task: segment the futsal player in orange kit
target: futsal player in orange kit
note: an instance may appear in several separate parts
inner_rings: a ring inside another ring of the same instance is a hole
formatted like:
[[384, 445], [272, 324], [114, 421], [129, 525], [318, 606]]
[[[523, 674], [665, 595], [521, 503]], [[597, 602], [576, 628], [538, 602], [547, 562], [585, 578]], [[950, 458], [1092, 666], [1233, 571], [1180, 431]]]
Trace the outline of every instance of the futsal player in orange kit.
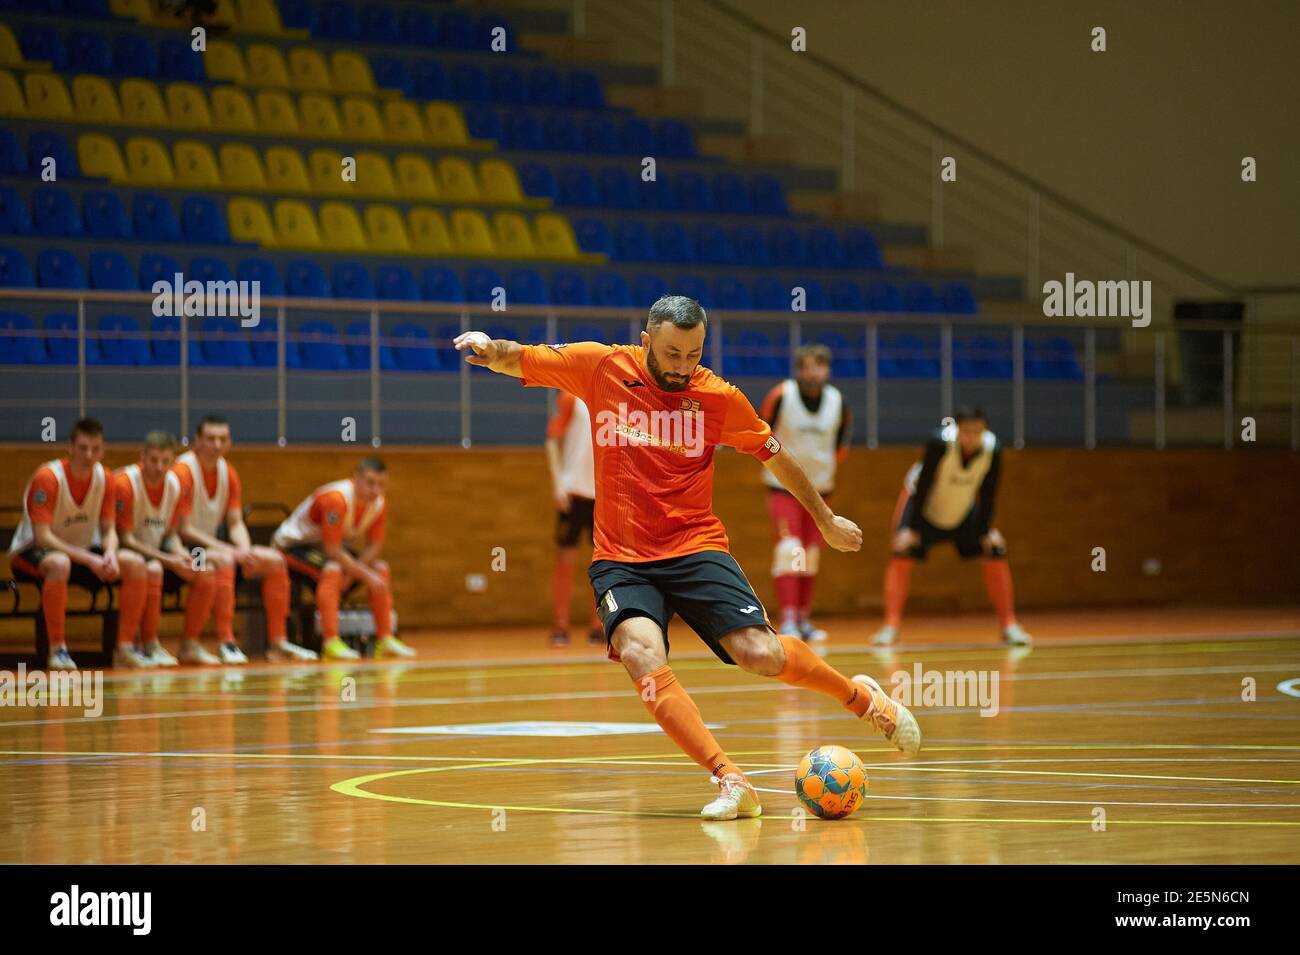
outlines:
[[[545, 445], [557, 515], [555, 538], [556, 552], [552, 578], [553, 621], [551, 647], [568, 647], [570, 603], [578, 542], [584, 531], [589, 539], [594, 540], [594, 470], [590, 416], [585, 403], [562, 391], [548, 425]], [[588, 635], [588, 643], [603, 646], [606, 638], [594, 602]]]
[[583, 400], [592, 414], [596, 483], [595, 552], [589, 571], [612, 657], [624, 664], [646, 708], [668, 736], [719, 783], [719, 795], [700, 812], [707, 820], [760, 816], [758, 794], [705, 725], [699, 710], [668, 666], [667, 628], [671, 616], [678, 613], [724, 663], [829, 695], [910, 756], [920, 748], [921, 734], [914, 716], [868, 676], [844, 677], [797, 637], [777, 636], [745, 575], [729, 552], [726, 531], [712, 511], [713, 448], [727, 445], [759, 459], [813, 515], [828, 545], [851, 552], [861, 548], [861, 529], [831, 511], [791, 454], [782, 447], [739, 389], [699, 365], [707, 328], [707, 314], [696, 301], [682, 296], [665, 296], [652, 305], [640, 345], [605, 345], [592, 342], [528, 346], [470, 330], [454, 339], [457, 350], [470, 350], [467, 361], [522, 380], [523, 385], [560, 388]]

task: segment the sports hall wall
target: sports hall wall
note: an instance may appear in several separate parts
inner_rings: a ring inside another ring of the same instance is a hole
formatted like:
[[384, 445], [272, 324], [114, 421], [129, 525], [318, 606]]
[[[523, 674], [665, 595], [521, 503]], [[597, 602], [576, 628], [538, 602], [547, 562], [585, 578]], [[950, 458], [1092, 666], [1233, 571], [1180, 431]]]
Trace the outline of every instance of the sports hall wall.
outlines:
[[[1300, 593], [1300, 511], [1293, 504], [1300, 485], [1300, 457], [1285, 452], [1192, 450], [1038, 449], [1007, 452], [995, 522], [1008, 539], [1019, 605], [1029, 609], [1104, 605], [1293, 602]], [[542, 631], [547, 623], [554, 520], [545, 458], [541, 449], [384, 448], [390, 470], [388, 558], [393, 567], [398, 610], [404, 627], [534, 623]], [[835, 500], [836, 510], [861, 524], [867, 540], [861, 554], [825, 554], [816, 595], [819, 614], [878, 612], [889, 525], [904, 474], [919, 452], [911, 447], [853, 449], [843, 466]], [[758, 463], [724, 448], [716, 457], [715, 509], [727, 525], [734, 551], [765, 604], [775, 604], [770, 575], [771, 533]], [[243, 480], [245, 502], [280, 502], [291, 508], [317, 486], [348, 474], [365, 449], [316, 446], [277, 449], [243, 446], [230, 455]], [[978, 570], [964, 569], [946, 546], [931, 554], [928, 566], [914, 575], [909, 608], [918, 611], [976, 610], [987, 606]], [[17, 504], [30, 473], [56, 453], [48, 446], [0, 446], [0, 491], [6, 503]], [[116, 468], [136, 460], [136, 448], [114, 443], [105, 461]], [[587, 589], [576, 590], [574, 623], [585, 621]], [[469, 574], [483, 574], [487, 589], [475, 594], [466, 588]], [[1092, 571], [1096, 546], [1106, 548], [1106, 572]], [[1141, 565], [1150, 557], [1162, 562], [1159, 575], [1144, 575]], [[493, 548], [504, 547], [505, 571], [493, 571]], [[0, 635], [16, 636], [12, 623], [0, 629]], [[31, 623], [23, 620], [18, 634], [29, 636]]]

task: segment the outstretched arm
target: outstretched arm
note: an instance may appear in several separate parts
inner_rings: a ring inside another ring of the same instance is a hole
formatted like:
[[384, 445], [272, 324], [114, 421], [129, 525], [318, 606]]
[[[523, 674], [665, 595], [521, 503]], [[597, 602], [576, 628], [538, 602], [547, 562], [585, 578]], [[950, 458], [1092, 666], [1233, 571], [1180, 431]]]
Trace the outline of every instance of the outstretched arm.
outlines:
[[473, 352], [465, 357], [468, 363], [486, 367], [492, 371], [518, 378], [523, 377], [520, 365], [521, 345], [513, 341], [501, 339], [490, 339], [485, 333], [478, 331], [467, 331], [454, 338], [454, 346], [459, 352], [469, 349]]
[[782, 447], [776, 454], [764, 461], [764, 465], [813, 517], [819, 529], [830, 546], [841, 551], [858, 551], [862, 546], [862, 532], [856, 524], [846, 518], [835, 515], [812, 484], [798, 461], [786, 448]]

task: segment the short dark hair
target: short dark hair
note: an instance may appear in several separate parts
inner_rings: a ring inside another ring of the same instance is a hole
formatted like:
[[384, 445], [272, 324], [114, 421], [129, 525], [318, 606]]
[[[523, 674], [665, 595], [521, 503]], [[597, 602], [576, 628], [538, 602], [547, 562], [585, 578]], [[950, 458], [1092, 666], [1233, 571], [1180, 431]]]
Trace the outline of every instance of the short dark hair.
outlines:
[[960, 406], [954, 411], [953, 416], [955, 422], [959, 423], [970, 420], [978, 420], [984, 422], [987, 426], [988, 420], [987, 415], [981, 407], [977, 406], [965, 406]]
[[176, 441], [173, 435], [168, 432], [160, 430], [157, 430], [146, 433], [144, 445], [146, 450], [167, 450], [174, 451], [176, 446]]
[[376, 456], [369, 456], [360, 460], [355, 469], [359, 473], [365, 471], [374, 471], [382, 473], [386, 473], [388, 469], [385, 462], [380, 458]]
[[229, 427], [229, 423], [227, 419], [222, 416], [214, 414], [207, 414], [197, 424], [195, 430], [195, 435], [197, 436], [202, 434], [205, 427], [210, 424], [219, 426], [223, 425]]
[[830, 348], [823, 343], [808, 343], [800, 346], [795, 353], [795, 366], [800, 369], [805, 361], [812, 360], [822, 365], [827, 366], [831, 365], [832, 355]]
[[74, 422], [70, 435], [69, 440], [74, 442], [79, 433], [90, 437], [103, 437], [104, 433], [104, 429], [102, 424], [98, 419], [91, 417], [84, 417]]
[[703, 323], [707, 332], [708, 323], [707, 314], [699, 302], [686, 296], [672, 295], [663, 295], [652, 305], [649, 312], [648, 327], [656, 328], [666, 320], [681, 329], [691, 329]]

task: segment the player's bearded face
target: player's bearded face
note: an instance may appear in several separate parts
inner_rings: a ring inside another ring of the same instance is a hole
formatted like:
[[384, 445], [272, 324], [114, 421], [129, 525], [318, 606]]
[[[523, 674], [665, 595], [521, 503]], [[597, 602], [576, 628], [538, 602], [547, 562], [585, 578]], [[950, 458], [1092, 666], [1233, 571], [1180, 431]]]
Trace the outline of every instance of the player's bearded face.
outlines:
[[691, 329], [683, 329], [666, 322], [652, 332], [642, 332], [647, 369], [658, 386], [665, 391], [681, 391], [686, 389], [701, 357], [705, 331], [703, 324]]

